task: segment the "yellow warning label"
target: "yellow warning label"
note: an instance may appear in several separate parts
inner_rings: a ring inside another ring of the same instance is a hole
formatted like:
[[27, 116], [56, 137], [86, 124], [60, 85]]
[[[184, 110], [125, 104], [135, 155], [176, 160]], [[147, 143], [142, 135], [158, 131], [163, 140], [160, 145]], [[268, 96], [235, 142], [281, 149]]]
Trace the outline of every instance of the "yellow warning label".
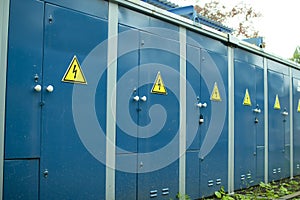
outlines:
[[280, 103], [278, 95], [278, 93], [275, 98], [274, 109], [280, 110], [278, 109], [282, 108], [280, 107]]
[[251, 99], [249, 94], [248, 89], [246, 89], [245, 96], [244, 95], [243, 105], [247, 106], [251, 106]]
[[64, 76], [63, 77], [62, 82], [76, 83], [83, 84], [87, 84], [87, 83], [80, 65], [78, 60], [76, 56], [75, 54]]
[[300, 112], [300, 98], [298, 101], [298, 105], [297, 112]]
[[221, 98], [219, 90], [216, 82], [215, 81], [214, 86], [211, 96], [210, 100], [215, 101], [221, 101]]
[[158, 72], [154, 83], [152, 88], [151, 93], [158, 94], [162, 94], [166, 95], [167, 94], [167, 90], [166, 89], [161, 75], [160, 72]]

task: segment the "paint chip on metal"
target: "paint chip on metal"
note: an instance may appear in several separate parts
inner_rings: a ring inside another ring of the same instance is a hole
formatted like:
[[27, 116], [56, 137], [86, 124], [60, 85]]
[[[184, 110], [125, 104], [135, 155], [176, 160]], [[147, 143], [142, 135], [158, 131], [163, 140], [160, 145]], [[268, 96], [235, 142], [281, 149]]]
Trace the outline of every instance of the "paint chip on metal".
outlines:
[[209, 98], [213, 101], [222, 101], [218, 87], [217, 82], [215, 82], [214, 85], [213, 92], [212, 90], [211, 98]]
[[280, 108], [281, 108], [279, 99], [278, 94], [277, 94], [275, 98], [274, 109], [280, 110]]
[[152, 88], [151, 93], [158, 94], [160, 94], [167, 95], [167, 91], [165, 86], [161, 75], [160, 72], [158, 72], [154, 83]]
[[248, 89], [246, 89], [245, 96], [244, 95], [243, 105], [247, 106], [251, 106], [252, 104], [251, 103], [251, 99], [249, 94]]
[[70, 63], [68, 68], [64, 76], [63, 77], [62, 82], [76, 83], [81, 84], [87, 84], [85, 77], [82, 70], [79, 62], [75, 54], [71, 62]]

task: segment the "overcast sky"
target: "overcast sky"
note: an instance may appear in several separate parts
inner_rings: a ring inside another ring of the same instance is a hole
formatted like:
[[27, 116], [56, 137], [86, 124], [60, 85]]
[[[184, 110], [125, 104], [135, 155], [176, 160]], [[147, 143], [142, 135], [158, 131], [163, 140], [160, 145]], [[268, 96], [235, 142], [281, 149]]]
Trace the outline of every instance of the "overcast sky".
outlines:
[[[220, 0], [220, 2], [226, 5], [231, 5], [236, 4], [241, 1], [251, 5], [258, 11], [262, 13], [262, 18], [255, 25], [259, 31], [261, 36], [265, 37], [266, 45], [266, 50], [280, 56], [284, 58], [291, 58], [297, 45], [300, 45], [300, 0], [270, 1], [272, 0]], [[195, 0], [170, 0], [180, 5], [188, 5], [195, 4]], [[202, 5], [211, 0], [199, 0], [198, 4]]]

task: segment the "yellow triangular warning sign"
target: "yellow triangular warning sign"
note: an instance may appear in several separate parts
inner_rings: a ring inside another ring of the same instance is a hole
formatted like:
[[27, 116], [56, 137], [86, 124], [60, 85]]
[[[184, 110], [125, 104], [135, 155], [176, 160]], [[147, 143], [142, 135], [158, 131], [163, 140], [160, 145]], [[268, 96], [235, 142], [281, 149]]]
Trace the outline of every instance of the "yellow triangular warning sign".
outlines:
[[167, 94], [167, 90], [166, 89], [161, 75], [160, 72], [158, 72], [154, 83], [152, 88], [151, 93], [158, 94], [162, 94], [166, 95]]
[[87, 84], [87, 83], [82, 70], [79, 62], [75, 54], [64, 76], [63, 77], [62, 81], [64, 82], [75, 83], [83, 84]]
[[300, 112], [300, 98], [298, 101], [298, 105], [297, 112]]
[[280, 103], [278, 95], [278, 93], [275, 98], [274, 109], [280, 110], [278, 109], [282, 108], [280, 107]]
[[212, 90], [211, 98], [210, 99], [214, 101], [221, 101], [221, 98], [219, 90], [216, 81], [214, 84], [213, 92]]
[[250, 106], [251, 106], [251, 99], [249, 94], [248, 89], [246, 89], [245, 96], [244, 95], [243, 105]]

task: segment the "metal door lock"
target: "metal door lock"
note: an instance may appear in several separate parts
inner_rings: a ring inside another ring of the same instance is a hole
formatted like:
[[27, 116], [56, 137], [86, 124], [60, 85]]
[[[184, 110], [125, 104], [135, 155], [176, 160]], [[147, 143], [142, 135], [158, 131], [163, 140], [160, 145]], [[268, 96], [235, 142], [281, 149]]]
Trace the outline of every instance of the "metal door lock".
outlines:
[[201, 113], [199, 120], [199, 124], [205, 123], [204, 122], [204, 118], [202, 114]]
[[39, 77], [38, 74], [35, 74], [34, 79], [35, 82], [38, 82]]
[[144, 164], [142, 163], [144, 162], [140, 162], [140, 168], [142, 168]]
[[256, 125], [259, 121], [258, 118], [255, 118], [254, 122], [255, 122]]
[[44, 178], [47, 178], [49, 173], [47, 169], [45, 169], [45, 171], [43, 173]]
[[283, 111], [282, 114], [284, 116], [288, 116], [288, 112], [287, 111]]
[[50, 14], [48, 18], [48, 20], [50, 24], [53, 23], [53, 16]]

